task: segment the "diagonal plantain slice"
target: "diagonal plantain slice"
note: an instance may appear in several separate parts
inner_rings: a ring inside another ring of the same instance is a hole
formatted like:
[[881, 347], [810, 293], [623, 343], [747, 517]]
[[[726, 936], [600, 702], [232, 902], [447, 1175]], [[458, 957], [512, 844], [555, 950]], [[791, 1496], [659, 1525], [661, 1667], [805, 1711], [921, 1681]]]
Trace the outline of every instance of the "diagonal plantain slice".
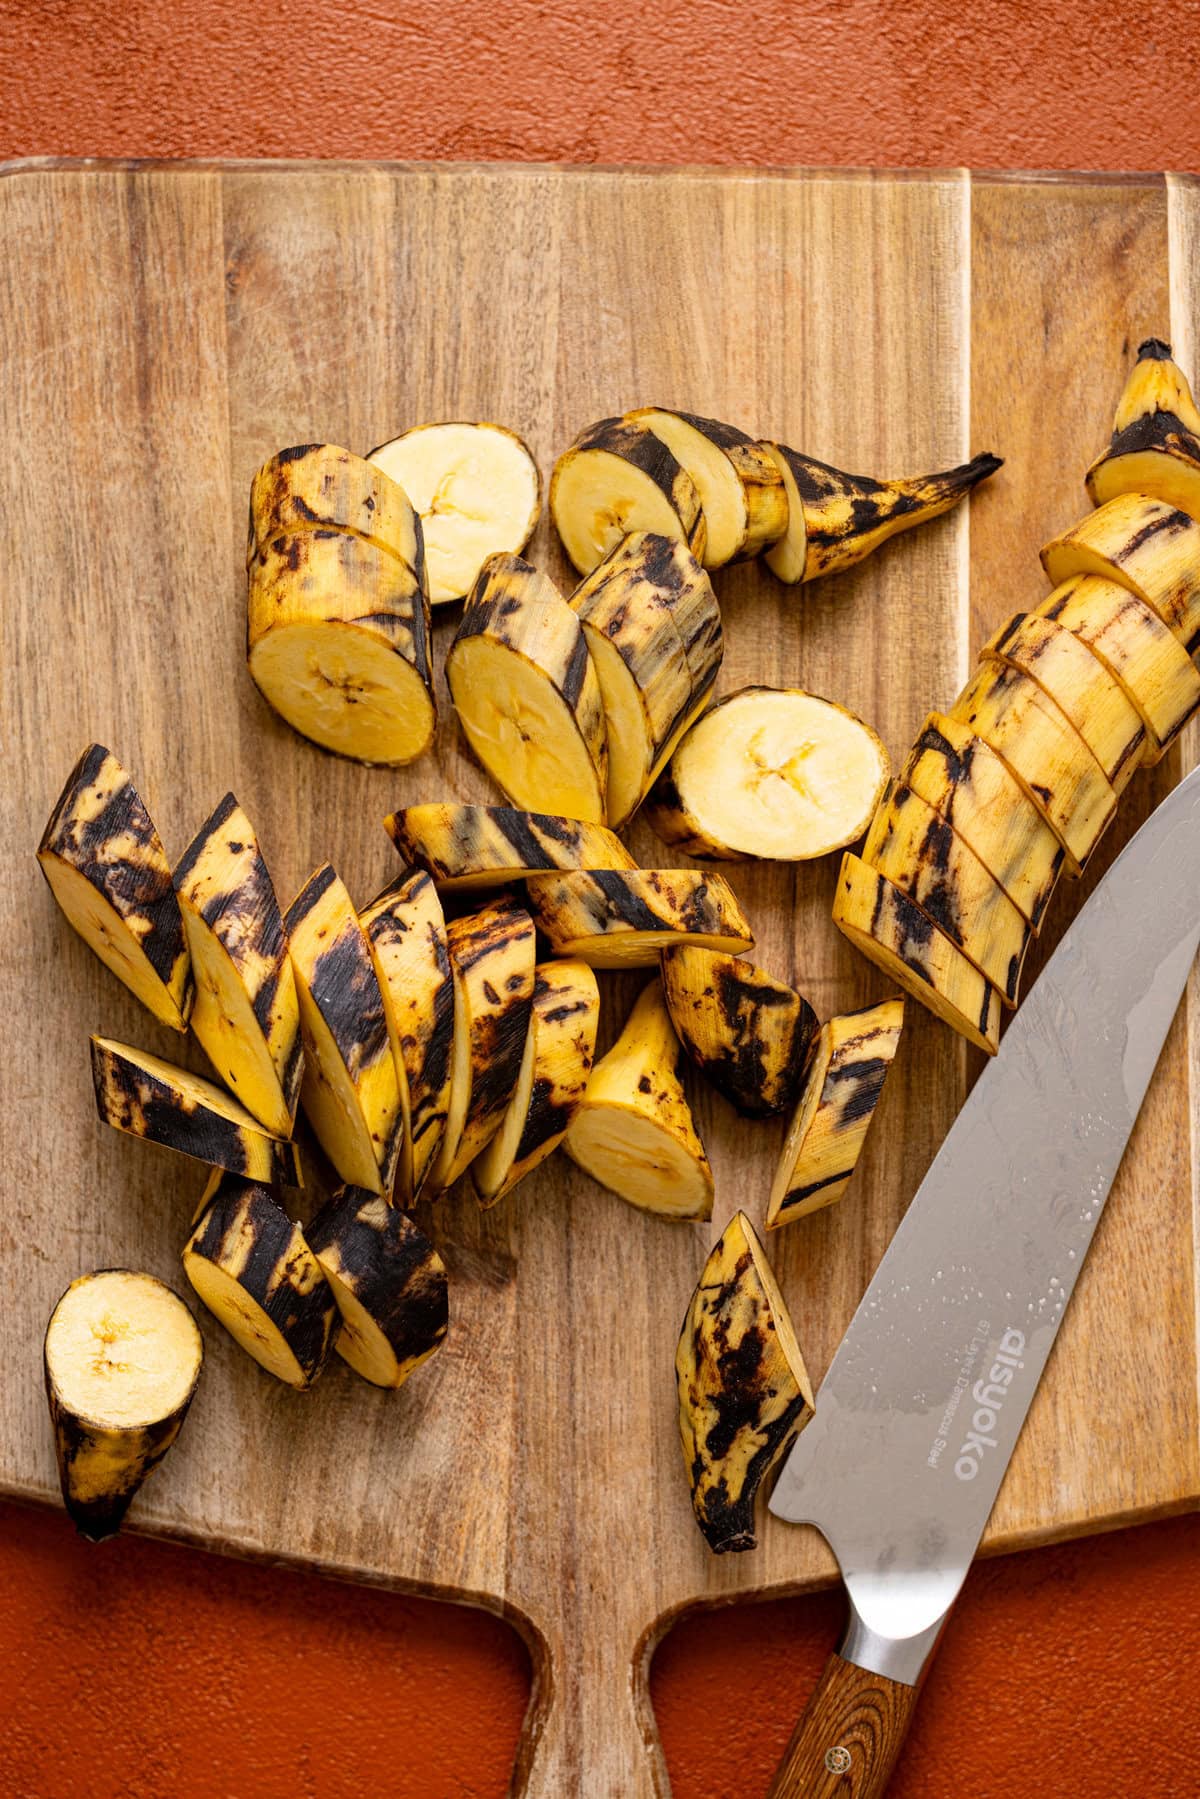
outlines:
[[1052, 585], [1057, 587], [1076, 574], [1092, 574], [1117, 582], [1148, 604], [1173, 632], [1191, 656], [1200, 651], [1200, 520], [1164, 501], [1139, 493], [1122, 493], [1043, 547], [1040, 558]]
[[306, 1239], [332, 1291], [342, 1322], [333, 1346], [352, 1369], [374, 1385], [395, 1389], [434, 1354], [446, 1337], [449, 1315], [446, 1269], [435, 1248], [408, 1216], [379, 1196], [346, 1186], [334, 1194], [309, 1227]]
[[1124, 492], [1149, 495], [1200, 519], [1200, 416], [1185, 375], [1172, 358], [1170, 345], [1150, 337], [1139, 346], [1137, 362], [1130, 374], [1116, 412], [1110, 444], [1088, 471], [1085, 485], [1094, 504], [1100, 506]]
[[737, 954], [753, 946], [751, 930], [730, 887], [720, 875], [693, 870], [665, 870], [573, 871], [529, 877], [526, 884], [535, 921], [557, 956], [579, 958], [595, 968], [648, 967], [656, 964], [660, 951], [680, 943]]
[[788, 502], [780, 470], [767, 448], [732, 426], [696, 414], [645, 407], [624, 415], [626, 423], [648, 427], [668, 448], [697, 488], [706, 526], [705, 569], [716, 569], [735, 559], [749, 558], [775, 543], [788, 528]]
[[619, 838], [605, 827], [562, 816], [509, 808], [443, 802], [420, 804], [401, 809], [383, 821], [404, 862], [426, 869], [443, 892], [503, 885], [518, 877], [556, 868], [629, 868], [637, 865]]
[[589, 426], [555, 462], [549, 500], [551, 515], [567, 555], [580, 575], [589, 574], [629, 532], [649, 531], [682, 540], [701, 563], [705, 560], [707, 527], [697, 488], [665, 443], [647, 427], [614, 417]]
[[423, 576], [424, 552], [420, 520], [405, 490], [379, 468], [339, 446], [327, 444], [298, 445], [278, 452], [257, 470], [251, 485], [247, 564], [267, 552], [274, 539], [312, 531], [331, 530], [349, 533], [404, 561], [419, 580]]
[[798, 1096], [817, 1031], [817, 1020], [811, 1006], [795, 991], [750, 962], [729, 954], [683, 946], [665, 950], [661, 957], [661, 975], [665, 999], [674, 1028], [691, 1060], [730, 1104], [744, 1117], [763, 1118], [786, 1112]]

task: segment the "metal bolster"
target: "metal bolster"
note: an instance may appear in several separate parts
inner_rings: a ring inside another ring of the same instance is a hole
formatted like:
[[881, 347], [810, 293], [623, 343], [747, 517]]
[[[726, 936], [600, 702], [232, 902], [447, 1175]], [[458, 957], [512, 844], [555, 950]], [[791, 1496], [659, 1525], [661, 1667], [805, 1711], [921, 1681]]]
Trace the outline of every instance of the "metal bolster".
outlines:
[[916, 1687], [946, 1622], [947, 1612], [926, 1629], [911, 1637], [897, 1638], [881, 1635], [864, 1622], [851, 1599], [848, 1624], [838, 1652], [842, 1658], [862, 1668], [903, 1684]]

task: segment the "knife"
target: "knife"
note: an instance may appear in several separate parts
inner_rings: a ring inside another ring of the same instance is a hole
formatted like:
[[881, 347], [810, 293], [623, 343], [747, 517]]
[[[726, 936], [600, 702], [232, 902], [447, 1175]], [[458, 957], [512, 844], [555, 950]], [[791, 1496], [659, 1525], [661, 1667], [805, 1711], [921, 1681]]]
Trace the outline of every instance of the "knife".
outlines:
[[769, 1503], [776, 1517], [817, 1526], [837, 1557], [849, 1598], [848, 1628], [798, 1726], [769, 1791], [772, 1799], [875, 1799], [886, 1788], [916, 1702], [918, 1687], [975, 1553], [1081, 1268], [1200, 943], [1200, 772], [1198, 768], [1171, 792], [1121, 853], [1053, 954], [950, 1130], [874, 1276], [818, 1392], [815, 1417], [789, 1453]]

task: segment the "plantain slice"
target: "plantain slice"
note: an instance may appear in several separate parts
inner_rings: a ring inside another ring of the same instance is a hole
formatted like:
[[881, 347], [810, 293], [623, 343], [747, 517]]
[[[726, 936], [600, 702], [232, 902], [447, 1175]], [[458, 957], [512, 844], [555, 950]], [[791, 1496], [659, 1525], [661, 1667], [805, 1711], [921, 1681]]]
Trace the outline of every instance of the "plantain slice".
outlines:
[[446, 658], [446, 678], [459, 722], [478, 759], [517, 806], [544, 805], [548, 809], [595, 824], [604, 822], [608, 772], [605, 715], [600, 685], [579, 618], [547, 577], [516, 555], [504, 554], [486, 558]]
[[406, 492], [389, 474], [349, 451], [329, 443], [293, 446], [268, 459], [256, 472], [251, 487], [247, 566], [277, 539], [313, 531], [331, 530], [348, 533], [404, 561], [420, 580], [425, 560], [421, 524]]
[[1042, 548], [1041, 560], [1052, 585], [1057, 587], [1074, 575], [1091, 574], [1117, 582], [1148, 604], [1170, 628], [1191, 656], [1200, 651], [1200, 520], [1160, 499], [1139, 493], [1121, 493]]
[[583, 1099], [568, 1128], [564, 1144], [568, 1155], [593, 1179], [639, 1209], [677, 1220], [708, 1220], [713, 1208], [713, 1175], [679, 1076], [681, 1052], [664, 1000], [661, 983], [656, 979], [642, 992], [614, 1046], [592, 1070]]
[[384, 1001], [369, 944], [346, 888], [327, 863], [312, 875], [288, 910], [284, 922], [298, 998], [305, 1058], [301, 1102], [323, 1151], [344, 1182], [390, 1194], [399, 1161], [403, 1131], [399, 1073], [392, 1054]]
[[449, 892], [503, 885], [513, 879], [555, 868], [629, 868], [637, 866], [621, 840], [608, 828], [565, 816], [500, 807], [441, 802], [419, 804], [399, 810], [385, 819], [385, 827], [404, 861], [427, 870], [441, 890]]
[[447, 1334], [449, 1315], [446, 1269], [437, 1251], [412, 1220], [381, 1196], [346, 1186], [334, 1194], [309, 1227], [307, 1242], [329, 1285], [342, 1322], [333, 1346], [352, 1369], [374, 1385], [395, 1389], [436, 1352]]
[[1070, 872], [1079, 873], [1116, 811], [1117, 795], [1096, 758], [1059, 706], [1023, 671], [986, 661], [952, 707], [951, 716], [969, 727], [1001, 756], [1066, 850], [1066, 864]]
[[150, 1053], [94, 1035], [91, 1039], [92, 1072], [99, 1117], [115, 1129], [257, 1181], [290, 1181], [301, 1185], [299, 1163], [293, 1145], [274, 1136], [239, 1103], [214, 1084]]
[[194, 973], [196, 993], [191, 1026], [217, 1073], [255, 1117], [280, 1138], [292, 1136], [303, 1066], [298, 1003], [279, 906], [254, 828], [232, 793], [228, 793], [203, 825], [177, 867], [174, 878]]
[[743, 1117], [764, 1118], [785, 1112], [796, 1102], [818, 1027], [813, 1009], [801, 995], [748, 961], [729, 954], [684, 946], [666, 949], [660, 958], [664, 995], [673, 1026], [689, 1057], [717, 1090]]
[[472, 1174], [481, 1206], [493, 1207], [561, 1143], [581, 1102], [593, 1062], [599, 1015], [599, 992], [594, 972], [582, 961], [545, 962], [536, 969], [531, 1014], [518, 1080], [497, 1132], [472, 1164]]
[[415, 869], [389, 885], [361, 914], [383, 1000], [393, 1058], [398, 1074], [402, 1129], [396, 1184], [399, 1196], [407, 1201], [417, 1199], [443, 1135], [450, 1097], [454, 1033], [454, 995], [445, 922], [439, 898], [428, 873]]
[[710, 1253], [686, 1313], [675, 1357], [681, 1443], [697, 1522], [714, 1554], [755, 1548], [755, 1497], [766, 1474], [815, 1413], [813, 1391], [788, 1312], [763, 1248], [746, 1215], [738, 1211]]
[[1009, 1006], [1016, 1006], [1022, 965], [1033, 930], [1009, 895], [952, 825], [911, 788], [893, 781], [885, 794], [862, 849], [862, 860], [913, 899], [992, 983]]
[[183, 1269], [199, 1298], [236, 1341], [265, 1370], [293, 1388], [308, 1389], [322, 1370], [339, 1320], [334, 1295], [298, 1224], [288, 1217], [266, 1186], [228, 1175], [220, 1181], [182, 1252]]
[[51, 1313], [44, 1342], [44, 1374], [62, 1493], [67, 1512], [81, 1535], [96, 1542], [115, 1534], [139, 1488], [178, 1437], [194, 1393], [203, 1363], [203, 1341], [188, 1308], [169, 1288], [149, 1274], [112, 1268], [81, 1276], [70, 1285]]
[[630, 870], [580, 870], [530, 877], [526, 884], [534, 917], [556, 956], [576, 957], [596, 968], [647, 967], [656, 964], [660, 951], [680, 943], [737, 954], [753, 946], [753, 935], [732, 890], [720, 875], [693, 870]]
[[1149, 495], [1200, 519], [1200, 417], [1185, 375], [1173, 360], [1170, 345], [1152, 337], [1142, 343], [1116, 412], [1110, 444], [1088, 471], [1086, 483], [1090, 498], [1099, 506], [1124, 493]]
[[731, 561], [754, 556], [777, 541], [788, 528], [788, 504], [782, 476], [768, 448], [732, 426], [695, 414], [645, 407], [624, 415], [626, 423], [648, 427], [668, 448], [696, 486], [706, 524], [705, 568], [716, 569]]
[[556, 461], [550, 487], [550, 512], [567, 555], [578, 572], [584, 576], [597, 566], [628, 532], [649, 531], [682, 540], [701, 563], [706, 554], [707, 526], [696, 485], [663, 441], [649, 427], [613, 417], [589, 426]]
[[128, 773], [105, 746], [93, 742], [80, 756], [55, 804], [38, 847], [37, 859], [55, 900], [75, 931], [157, 1020], [180, 1032], [186, 1031], [192, 1000], [192, 979], [183, 925], [171, 882], [170, 865], [155, 826]]
[[847, 708], [800, 690], [750, 686], [721, 699], [687, 732], [648, 798], [644, 815], [663, 842], [703, 859], [807, 861], [856, 841], [868, 827], [890, 769], [886, 750], [875, 732]]
[[933, 807], [983, 862], [1035, 931], [1039, 931], [1066, 855], [1061, 844], [1004, 760], [958, 719], [935, 712], [929, 716], [898, 779]]
[[1146, 726], [1149, 760], [1159, 761], [1200, 703], [1200, 673], [1184, 647], [1155, 611], [1133, 592], [1102, 576], [1078, 575], [1061, 584], [1037, 609], [1038, 613], [1053, 620], [1085, 642], [1123, 688]]
[[453, 1184], [496, 1133], [519, 1077], [529, 1023], [534, 986], [535, 934], [529, 914], [508, 895], [499, 896], [472, 915], [455, 920], [446, 929], [454, 988], [454, 1049], [449, 1103], [443, 1138], [428, 1178], [428, 1195], [435, 1198]]
[[833, 920], [838, 929], [891, 979], [985, 1053], [994, 1054], [998, 1046], [1001, 1003], [997, 991], [957, 947], [907, 895], [849, 851], [844, 855], [834, 901]]

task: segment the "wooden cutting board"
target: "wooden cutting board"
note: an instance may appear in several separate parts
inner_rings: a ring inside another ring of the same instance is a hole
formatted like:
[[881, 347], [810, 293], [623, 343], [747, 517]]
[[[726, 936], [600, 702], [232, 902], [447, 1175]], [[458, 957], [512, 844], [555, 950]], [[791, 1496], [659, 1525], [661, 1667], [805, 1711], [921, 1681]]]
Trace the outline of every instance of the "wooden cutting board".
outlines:
[[[861, 710], [899, 755], [930, 707], [951, 700], [984, 636], [1043, 587], [1036, 548], [1085, 509], [1081, 473], [1102, 443], [1133, 346], [1148, 333], [1172, 337], [1185, 367], [1200, 363], [1200, 189], [1174, 180], [351, 166], [15, 167], [0, 182], [0, 621], [9, 789], [2, 822], [6, 1020], [0, 1149], [10, 1377], [0, 1390], [2, 1489], [47, 1500], [56, 1489], [38, 1353], [47, 1312], [71, 1277], [116, 1261], [183, 1283], [177, 1256], [202, 1179], [197, 1166], [103, 1130], [94, 1119], [86, 1036], [93, 1029], [178, 1054], [57, 917], [31, 855], [46, 813], [80, 747], [99, 737], [134, 770], [173, 855], [230, 785], [256, 821], [285, 902], [319, 859], [332, 857], [361, 903], [396, 869], [379, 821], [395, 804], [428, 798], [498, 799], [444, 720], [434, 757], [399, 775], [328, 758], [274, 720], [244, 671], [242, 543], [250, 472], [280, 445], [323, 438], [362, 450], [421, 419], [490, 416], [525, 433], [544, 467], [590, 419], [648, 401], [719, 415], [858, 471], [911, 474], [994, 448], [1008, 460], [971, 506], [890, 547], [848, 577], [789, 592], [756, 565], [718, 576], [728, 644], [721, 691], [752, 681], [800, 683]], [[537, 1678], [514, 1785], [543, 1799], [667, 1792], [645, 1685], [652, 1647], [683, 1607], [800, 1590], [830, 1579], [833, 1561], [816, 1534], [765, 1520], [757, 1553], [714, 1560], [692, 1524], [674, 1422], [672, 1348], [706, 1248], [739, 1202], [761, 1218], [781, 1127], [746, 1125], [701, 1089], [697, 1108], [718, 1176], [712, 1229], [639, 1216], [558, 1158], [486, 1218], [465, 1193], [441, 1205], [431, 1224], [453, 1273], [454, 1329], [441, 1355], [397, 1396], [372, 1391], [335, 1362], [311, 1395], [295, 1395], [259, 1371], [205, 1315], [208, 1368], [181, 1444], [135, 1506], [136, 1528], [485, 1606], [511, 1618], [530, 1643]], [[1176, 1025], [988, 1533], [995, 1551], [1190, 1507], [1199, 1497], [1191, 995]], [[842, 1203], [770, 1244], [814, 1377], [820, 1377], [885, 1245], [978, 1068], [948, 1031], [912, 1005], [907, 1039], [853, 1188]], [[828, 922], [835, 865], [735, 870], [767, 967], [801, 985], [822, 1016], [877, 998], [885, 987]], [[1181, 771], [1181, 752], [1132, 789], [1103, 865]], [[1051, 948], [1094, 877], [1059, 894], [1044, 940]], [[532, 553], [566, 577], [544, 521]], [[644, 825], [632, 837], [643, 861], [662, 855]]]

